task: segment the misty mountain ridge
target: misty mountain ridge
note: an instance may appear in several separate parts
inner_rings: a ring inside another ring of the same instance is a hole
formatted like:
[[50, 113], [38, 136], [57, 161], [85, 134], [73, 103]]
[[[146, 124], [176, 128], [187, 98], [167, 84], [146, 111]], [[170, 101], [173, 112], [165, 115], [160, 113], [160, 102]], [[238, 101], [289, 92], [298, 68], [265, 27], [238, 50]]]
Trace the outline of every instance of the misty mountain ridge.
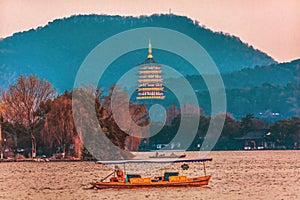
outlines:
[[[245, 68], [234, 72], [226, 73], [221, 74], [224, 85], [226, 89], [248, 88], [252, 87], [256, 87], [267, 83], [268, 84], [280, 86], [285, 86], [290, 83], [300, 84], [300, 59], [289, 62], [276, 64], [272, 64], [267, 66], [257, 66], [253, 68]], [[196, 91], [203, 91], [207, 90], [206, 85], [201, 75], [189, 75], [180, 78], [187, 79]], [[170, 83], [174, 84], [178, 82], [178, 78], [172, 78], [165, 80]], [[213, 79], [215, 75], [210, 75], [205, 77], [210, 77]]]
[[[237, 71], [246, 68], [253, 68], [256, 66], [263, 66], [277, 63], [271, 57], [247, 44], [242, 42], [239, 38], [219, 32], [214, 32], [202, 26], [198, 22], [182, 16], [178, 16], [173, 15], [158, 15], [134, 17], [128, 17], [101, 15], [84, 15], [74, 16], [67, 18], [54, 20], [45, 26], [23, 32], [17, 33], [0, 41], [0, 48], [1, 88], [5, 88], [22, 74], [35, 74], [41, 78], [46, 78], [61, 92], [72, 89], [75, 76], [82, 62], [91, 50], [100, 43], [106, 39], [120, 32], [136, 28], [145, 27], [160, 27], [167, 28], [178, 31], [192, 38], [202, 45], [215, 62], [221, 73]], [[145, 41], [145, 49], [128, 55], [115, 61], [107, 72], [107, 76], [102, 78], [106, 88], [113, 83], [112, 77], [116, 79], [133, 67], [142, 62], [145, 58], [147, 54], [146, 50], [148, 41]], [[157, 61], [173, 67], [184, 75], [194, 75], [193, 67], [185, 60], [169, 52], [163, 52], [155, 51], [154, 56]]]

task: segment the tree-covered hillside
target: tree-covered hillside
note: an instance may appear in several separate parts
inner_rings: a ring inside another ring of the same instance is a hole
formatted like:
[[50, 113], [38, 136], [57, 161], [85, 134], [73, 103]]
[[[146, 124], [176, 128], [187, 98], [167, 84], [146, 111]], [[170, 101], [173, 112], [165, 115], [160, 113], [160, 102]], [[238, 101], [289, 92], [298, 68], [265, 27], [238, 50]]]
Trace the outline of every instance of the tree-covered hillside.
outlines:
[[[17, 33], [0, 41], [0, 59], [1, 77], [0, 84], [1, 88], [5, 88], [22, 74], [35, 74], [40, 77], [49, 80], [59, 91], [70, 90], [73, 85], [75, 75], [80, 65], [89, 52], [97, 45], [109, 37], [126, 30], [142, 27], [162, 27], [172, 29], [183, 33], [189, 36], [201, 44], [213, 59], [221, 72], [226, 72], [239, 70], [246, 67], [251, 67], [267, 65], [275, 62], [271, 57], [247, 44], [243, 43], [239, 38], [226, 34], [218, 32], [214, 32], [204, 27], [198, 22], [192, 20], [186, 17], [173, 15], [158, 15], [134, 17], [129, 17], [98, 15], [82, 15], [61, 19], [57, 19], [45, 26], [23, 32]], [[188, 63], [177, 56], [167, 52], [163, 54], [158, 53], [154, 55], [157, 61], [172, 66], [178, 65], [179, 70], [191, 75], [192, 72]], [[121, 75], [134, 66], [142, 62], [145, 57], [145, 51], [122, 60], [123, 69], [119, 67], [119, 71], [114, 70], [116, 76]], [[145, 48], [147, 48], [147, 41], [145, 41]]]
[[[223, 80], [226, 91], [227, 105], [227, 111], [233, 114], [233, 116], [239, 119], [247, 114], [252, 113], [257, 117], [264, 118], [269, 121], [272, 121], [284, 118], [300, 115], [300, 78], [300, 60], [295, 60], [288, 63], [274, 64], [267, 66], [243, 69], [232, 73], [225, 73], [221, 75]], [[182, 77], [179, 79], [187, 79], [197, 94], [200, 106], [203, 108], [206, 114], [210, 115], [210, 109], [211, 105], [209, 92], [204, 80], [200, 75], [195, 75], [191, 76]], [[181, 81], [176, 78], [166, 80], [169, 84], [173, 85]], [[184, 86], [177, 84], [176, 86], [182, 91], [184, 92], [185, 90]], [[214, 74], [207, 77], [214, 79]]]

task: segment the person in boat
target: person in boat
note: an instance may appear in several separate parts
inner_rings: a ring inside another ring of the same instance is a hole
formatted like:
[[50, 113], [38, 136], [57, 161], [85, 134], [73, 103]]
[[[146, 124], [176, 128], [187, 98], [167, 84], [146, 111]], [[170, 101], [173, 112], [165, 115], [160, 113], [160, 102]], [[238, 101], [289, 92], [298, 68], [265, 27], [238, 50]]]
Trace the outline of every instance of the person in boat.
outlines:
[[116, 169], [115, 172], [116, 176], [111, 178], [110, 177], [110, 182], [125, 182], [125, 178], [124, 173], [121, 169]]
[[124, 182], [125, 180], [124, 172], [120, 169], [118, 169], [116, 170], [117, 178], [118, 182]]

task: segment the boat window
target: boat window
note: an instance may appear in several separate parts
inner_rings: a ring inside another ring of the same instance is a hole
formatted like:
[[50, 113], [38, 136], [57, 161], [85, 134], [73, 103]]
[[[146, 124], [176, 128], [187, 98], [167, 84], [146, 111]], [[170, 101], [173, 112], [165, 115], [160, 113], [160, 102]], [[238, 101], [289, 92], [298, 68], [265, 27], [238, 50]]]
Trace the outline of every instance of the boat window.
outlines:
[[179, 174], [179, 172], [165, 172], [164, 175], [164, 179], [167, 181], [169, 181], [169, 177], [172, 176], [178, 176]]
[[134, 178], [141, 178], [141, 175], [137, 174], [127, 174], [127, 179]]

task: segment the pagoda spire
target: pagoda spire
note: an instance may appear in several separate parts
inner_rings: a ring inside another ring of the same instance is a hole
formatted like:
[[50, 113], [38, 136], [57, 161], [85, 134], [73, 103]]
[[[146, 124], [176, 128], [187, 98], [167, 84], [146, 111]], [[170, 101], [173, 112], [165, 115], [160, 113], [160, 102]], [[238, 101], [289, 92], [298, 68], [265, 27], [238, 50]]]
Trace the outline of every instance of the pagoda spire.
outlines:
[[149, 59], [153, 58], [152, 53], [152, 48], [150, 39], [149, 38], [148, 50], [148, 54], [147, 58]]

